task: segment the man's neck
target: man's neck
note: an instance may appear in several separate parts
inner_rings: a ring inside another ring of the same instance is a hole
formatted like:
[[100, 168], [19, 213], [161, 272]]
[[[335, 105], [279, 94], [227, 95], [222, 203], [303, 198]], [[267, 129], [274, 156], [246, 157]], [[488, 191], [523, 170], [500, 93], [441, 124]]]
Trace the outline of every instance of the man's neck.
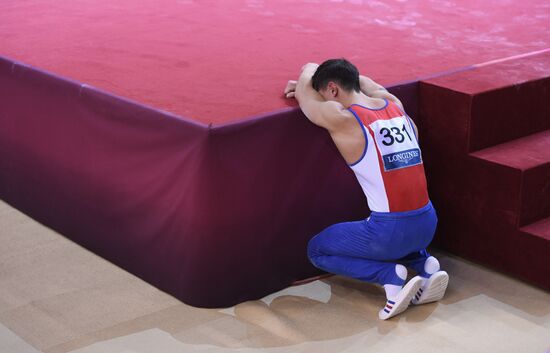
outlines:
[[357, 92], [353, 91], [351, 93], [345, 94], [347, 95], [341, 97], [341, 104], [347, 108], [354, 104], [364, 104], [366, 103], [371, 99], [361, 92]]
[[345, 96], [341, 97], [340, 103], [347, 108], [354, 104], [357, 104], [369, 107], [376, 108], [376, 105], [379, 104], [380, 99], [376, 98], [372, 98], [368, 96], [361, 92], [351, 92]]

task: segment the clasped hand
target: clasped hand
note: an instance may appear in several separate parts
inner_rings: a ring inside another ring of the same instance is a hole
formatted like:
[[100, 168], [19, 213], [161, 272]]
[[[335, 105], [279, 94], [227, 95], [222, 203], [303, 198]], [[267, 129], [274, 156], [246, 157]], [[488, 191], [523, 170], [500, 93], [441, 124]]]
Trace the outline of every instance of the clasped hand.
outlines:
[[[284, 90], [284, 94], [286, 98], [295, 98], [295, 93], [298, 82], [299, 81], [293, 80], [289, 80]], [[305, 72], [312, 71], [313, 74], [317, 69], [319, 65], [315, 63], [306, 63], [301, 69], [301, 75]]]

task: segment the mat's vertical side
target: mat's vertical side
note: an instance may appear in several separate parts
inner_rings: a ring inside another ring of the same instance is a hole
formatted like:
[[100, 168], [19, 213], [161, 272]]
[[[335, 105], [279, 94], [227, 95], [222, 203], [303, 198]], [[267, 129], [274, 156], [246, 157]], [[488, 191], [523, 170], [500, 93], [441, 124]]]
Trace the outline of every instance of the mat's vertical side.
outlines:
[[208, 143], [208, 167], [212, 180], [208, 192], [211, 203], [212, 221], [209, 226], [213, 246], [201, 252], [205, 255], [204, 266], [210, 266], [205, 278], [215, 280], [203, 283], [205, 296], [212, 296], [213, 303], [220, 300], [214, 297], [224, 290], [228, 302], [234, 303], [259, 298], [290, 285], [294, 281], [320, 273], [309, 262], [305, 253], [309, 239], [326, 227], [334, 223], [362, 219], [368, 216], [366, 201], [352, 173], [338, 153], [327, 132], [313, 125], [298, 111], [289, 111], [235, 124], [213, 128]]
[[204, 126], [183, 120], [7, 60], [0, 60], [0, 67], [0, 176], [0, 198], [48, 226], [123, 268], [185, 301], [202, 296], [189, 285], [182, 291], [183, 281], [191, 272], [200, 270], [193, 266], [196, 248], [203, 219], [209, 219], [207, 204], [201, 193], [201, 168], [204, 162], [203, 150], [209, 129]]

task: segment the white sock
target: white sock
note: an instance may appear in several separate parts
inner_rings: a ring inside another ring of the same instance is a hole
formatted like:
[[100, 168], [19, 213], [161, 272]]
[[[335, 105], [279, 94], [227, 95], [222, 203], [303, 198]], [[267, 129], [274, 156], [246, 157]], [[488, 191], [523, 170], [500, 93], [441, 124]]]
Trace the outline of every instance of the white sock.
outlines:
[[[394, 300], [397, 296], [401, 290], [403, 286], [401, 285], [386, 284], [382, 287], [384, 287], [386, 294], [388, 300]], [[404, 280], [407, 278], [407, 271], [405, 267], [403, 265], [397, 264], [395, 267], [395, 271], [398, 277]]]
[[[440, 266], [439, 262], [435, 257], [431, 256], [426, 259], [424, 266], [424, 271], [430, 276], [436, 272], [440, 270]], [[423, 287], [426, 283], [429, 277], [427, 278], [422, 277], [422, 285]]]

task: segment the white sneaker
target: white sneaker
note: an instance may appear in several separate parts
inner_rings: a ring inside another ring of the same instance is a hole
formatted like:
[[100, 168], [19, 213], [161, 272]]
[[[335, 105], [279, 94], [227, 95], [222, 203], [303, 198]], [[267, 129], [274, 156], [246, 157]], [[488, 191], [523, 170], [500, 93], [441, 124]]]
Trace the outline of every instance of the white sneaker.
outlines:
[[426, 281], [425, 285], [418, 289], [412, 300], [412, 304], [418, 305], [438, 301], [443, 298], [448, 285], [449, 279], [447, 272], [443, 271], [439, 271], [435, 273]]
[[421, 286], [422, 280], [420, 276], [416, 276], [409, 281], [402, 289], [398, 294], [394, 301], [388, 300], [385, 307], [379, 311], [379, 317], [382, 321], [390, 318], [401, 313], [407, 309], [414, 295], [417, 293]]

